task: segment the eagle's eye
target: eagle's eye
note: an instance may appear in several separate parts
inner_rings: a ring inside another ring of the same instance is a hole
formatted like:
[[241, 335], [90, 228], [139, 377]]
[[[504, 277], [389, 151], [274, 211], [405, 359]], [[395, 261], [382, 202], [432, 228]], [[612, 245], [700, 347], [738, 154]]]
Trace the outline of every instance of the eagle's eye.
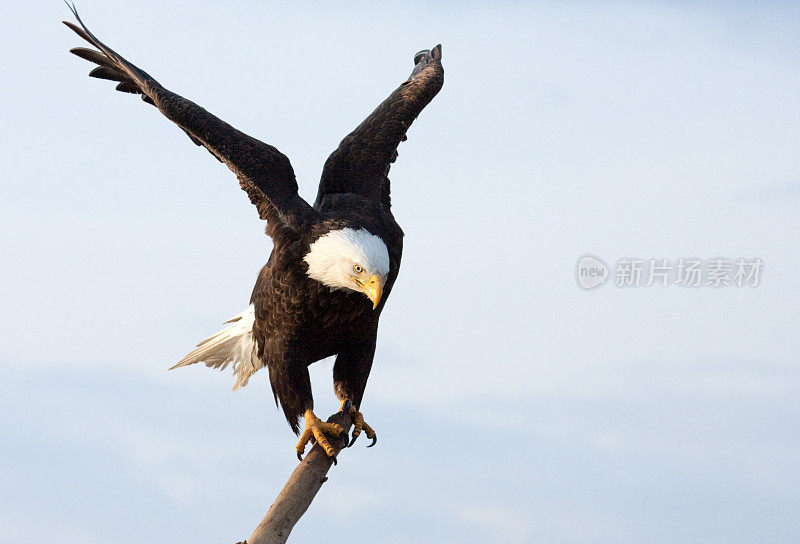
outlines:
[[363, 271], [362, 267], [358, 264], [355, 264], [354, 267], [355, 272], [359, 274], [361, 274]]

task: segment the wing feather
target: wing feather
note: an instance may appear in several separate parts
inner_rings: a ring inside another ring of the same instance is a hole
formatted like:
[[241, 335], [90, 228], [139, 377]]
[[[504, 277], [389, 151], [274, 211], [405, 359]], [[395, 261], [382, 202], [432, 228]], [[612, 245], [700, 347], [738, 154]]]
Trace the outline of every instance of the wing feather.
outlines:
[[258, 209], [261, 217], [269, 221], [268, 232], [274, 237], [277, 232], [286, 232], [286, 226], [296, 225], [306, 214], [313, 213], [310, 206], [298, 195], [298, 188], [293, 170], [287, 157], [275, 148], [239, 131], [196, 104], [166, 89], [147, 73], [135, 66], [102, 42], [85, 26], [73, 5], [69, 7], [80, 25], [64, 21], [67, 26], [98, 50], [76, 47], [70, 51], [77, 56], [98, 65], [88, 74], [92, 77], [120, 82], [115, 88], [122, 92], [140, 94], [144, 101], [156, 106], [162, 114], [179, 126], [195, 144], [203, 146], [237, 175], [241, 186], [247, 193], [251, 201]]
[[352, 132], [343, 139], [338, 147], [326, 161], [322, 174], [315, 206], [319, 206], [327, 195], [338, 193], [355, 193], [374, 200], [379, 200], [389, 206], [389, 191], [388, 174], [390, 166], [397, 158], [397, 148], [401, 141], [405, 141], [408, 128], [425, 107], [436, 95], [443, 85], [444, 75], [441, 44], [430, 50], [422, 50], [414, 56], [415, 66], [409, 78], [394, 91]]

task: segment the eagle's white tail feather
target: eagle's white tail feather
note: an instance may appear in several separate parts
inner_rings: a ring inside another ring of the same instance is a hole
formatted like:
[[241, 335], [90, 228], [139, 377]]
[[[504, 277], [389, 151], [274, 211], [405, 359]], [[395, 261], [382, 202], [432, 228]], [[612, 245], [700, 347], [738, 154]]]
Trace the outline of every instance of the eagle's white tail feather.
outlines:
[[169, 370], [201, 362], [211, 368], [217, 368], [221, 371], [233, 362], [233, 371], [236, 377], [236, 381], [233, 390], [246, 385], [251, 375], [261, 368], [263, 364], [256, 354], [256, 344], [253, 336], [254, 308], [251, 304], [245, 311], [226, 322], [230, 325], [198, 344], [196, 348], [177, 363]]

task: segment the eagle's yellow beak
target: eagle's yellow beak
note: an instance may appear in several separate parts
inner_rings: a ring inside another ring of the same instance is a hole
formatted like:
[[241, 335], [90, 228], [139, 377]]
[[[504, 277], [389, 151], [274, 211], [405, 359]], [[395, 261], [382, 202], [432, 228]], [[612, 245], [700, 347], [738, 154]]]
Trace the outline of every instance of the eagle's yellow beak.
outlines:
[[370, 277], [369, 280], [361, 284], [364, 293], [373, 303], [373, 310], [377, 308], [382, 296], [383, 286], [383, 282], [380, 275], [375, 274]]

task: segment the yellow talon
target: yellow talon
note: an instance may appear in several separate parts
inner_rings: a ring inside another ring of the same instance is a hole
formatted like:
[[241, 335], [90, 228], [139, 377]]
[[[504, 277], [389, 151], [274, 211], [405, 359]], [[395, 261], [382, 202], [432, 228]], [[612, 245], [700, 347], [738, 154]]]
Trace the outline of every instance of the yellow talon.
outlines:
[[312, 441], [316, 441], [325, 451], [328, 456], [334, 458], [336, 453], [324, 433], [338, 436], [345, 432], [340, 425], [321, 421], [310, 409], [305, 412], [305, 427], [297, 444], [296, 448], [298, 459], [302, 459], [306, 444]]
[[[352, 402], [349, 405], [349, 415], [353, 421], [354, 427], [352, 434], [352, 438], [348, 446], [352, 446], [363, 430], [368, 438], [373, 441], [368, 447], [374, 446], [377, 440], [377, 437], [375, 432], [364, 420], [362, 413], [353, 407]], [[345, 406], [348, 402], [347, 400], [342, 401], [340, 410], [344, 410]]]

